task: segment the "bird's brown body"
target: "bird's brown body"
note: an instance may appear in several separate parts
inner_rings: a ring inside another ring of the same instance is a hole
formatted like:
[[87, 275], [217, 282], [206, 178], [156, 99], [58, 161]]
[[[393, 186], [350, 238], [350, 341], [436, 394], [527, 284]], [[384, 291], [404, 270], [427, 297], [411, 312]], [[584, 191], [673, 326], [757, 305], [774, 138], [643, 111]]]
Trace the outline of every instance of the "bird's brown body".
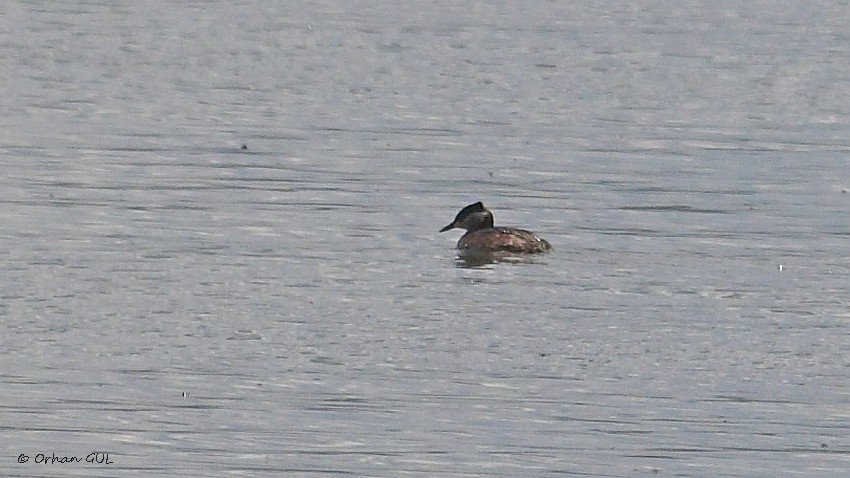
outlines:
[[440, 233], [455, 228], [461, 228], [467, 231], [458, 241], [457, 246], [461, 253], [488, 254], [500, 253], [521, 254], [530, 254], [547, 252], [552, 249], [548, 241], [541, 238], [534, 233], [526, 230], [510, 227], [494, 227], [493, 214], [480, 201], [466, 207], [460, 211], [453, 222], [443, 228]]

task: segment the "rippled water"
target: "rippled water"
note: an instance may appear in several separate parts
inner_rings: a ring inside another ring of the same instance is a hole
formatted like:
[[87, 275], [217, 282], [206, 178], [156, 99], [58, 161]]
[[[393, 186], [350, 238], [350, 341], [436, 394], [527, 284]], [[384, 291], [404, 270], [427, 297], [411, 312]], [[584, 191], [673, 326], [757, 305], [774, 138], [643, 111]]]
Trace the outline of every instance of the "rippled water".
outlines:
[[[850, 108], [850, 10], [845, 2], [586, 2], [322, 2], [226, 3], [21, 2], [0, 7], [0, 108], [0, 221], [0, 310], [5, 328], [0, 340], [0, 474], [7, 476], [550, 476], [835, 477], [850, 468], [849, 198]], [[461, 207], [478, 199], [495, 211], [497, 223], [531, 228], [554, 244], [554, 252], [525, 263], [463, 268], [453, 260], [458, 231], [437, 233]], [[38, 462], [38, 454], [83, 458], [96, 451], [109, 453], [110, 464]]]

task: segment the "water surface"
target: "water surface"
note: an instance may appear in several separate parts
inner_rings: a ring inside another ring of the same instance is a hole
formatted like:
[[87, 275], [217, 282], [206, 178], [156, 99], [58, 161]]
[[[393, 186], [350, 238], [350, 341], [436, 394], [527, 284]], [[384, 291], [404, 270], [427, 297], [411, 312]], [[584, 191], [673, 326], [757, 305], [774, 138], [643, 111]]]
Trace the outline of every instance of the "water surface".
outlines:
[[[3, 7], [0, 23], [0, 109], [0, 221], [0, 311], [6, 331], [0, 337], [0, 472], [5, 476], [552, 476], [835, 477], [850, 467], [850, 382], [848, 193], [850, 43], [847, 5], [840, 2], [653, 2], [643, 5], [612, 1], [573, 5], [545, 2], [322, 2], [234, 3], [27, 2]], [[495, 211], [497, 223], [530, 228], [553, 243], [554, 252], [525, 263], [459, 268], [452, 250], [460, 232], [437, 233], [463, 205], [479, 200]], [[37, 454], [84, 457], [94, 451], [108, 452], [113, 464], [33, 463]]]

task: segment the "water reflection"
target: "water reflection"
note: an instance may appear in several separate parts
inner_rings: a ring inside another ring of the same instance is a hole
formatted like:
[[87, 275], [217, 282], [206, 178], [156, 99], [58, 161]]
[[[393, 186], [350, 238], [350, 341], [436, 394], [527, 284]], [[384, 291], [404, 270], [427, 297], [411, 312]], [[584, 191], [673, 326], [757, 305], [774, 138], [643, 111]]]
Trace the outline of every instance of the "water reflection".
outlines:
[[455, 263], [458, 268], [477, 268], [488, 265], [500, 263], [523, 264], [543, 264], [538, 260], [540, 256], [523, 254], [517, 254], [506, 251], [491, 251], [486, 249], [476, 248], [469, 248], [458, 251]]

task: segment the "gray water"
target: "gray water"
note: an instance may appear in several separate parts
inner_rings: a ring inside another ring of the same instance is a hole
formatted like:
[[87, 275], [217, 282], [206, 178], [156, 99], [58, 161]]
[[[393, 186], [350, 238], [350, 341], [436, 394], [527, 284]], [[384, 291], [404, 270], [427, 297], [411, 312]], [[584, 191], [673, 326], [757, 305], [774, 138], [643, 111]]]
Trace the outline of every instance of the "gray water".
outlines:
[[[0, 476], [47, 476], [666, 477], [837, 477], [850, 470], [850, 226], [850, 9], [847, 2], [548, 2], [97, 2], [9, 2], [0, 8], [0, 222]], [[531, 228], [553, 244], [554, 252], [527, 262], [467, 268], [453, 260], [458, 232], [436, 233], [463, 206], [479, 199], [495, 211], [497, 223]], [[84, 462], [91, 452], [109, 453], [110, 465]], [[40, 454], [83, 461], [36, 463]]]

